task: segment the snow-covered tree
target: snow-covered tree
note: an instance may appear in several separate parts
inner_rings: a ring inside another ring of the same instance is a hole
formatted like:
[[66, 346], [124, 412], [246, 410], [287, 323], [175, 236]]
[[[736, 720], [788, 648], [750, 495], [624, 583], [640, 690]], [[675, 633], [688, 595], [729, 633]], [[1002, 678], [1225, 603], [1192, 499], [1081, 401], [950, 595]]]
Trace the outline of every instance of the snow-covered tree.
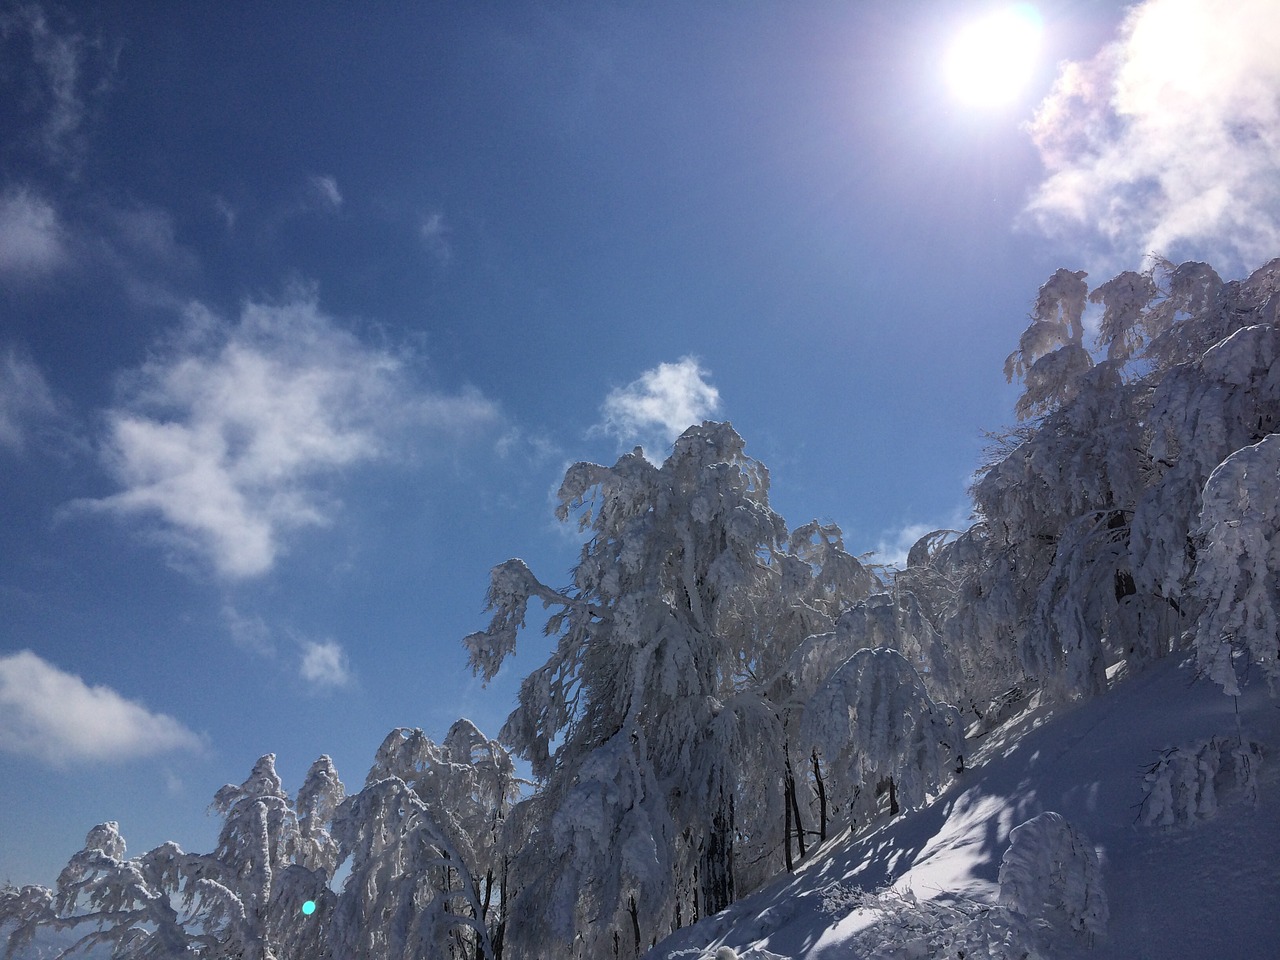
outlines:
[[[1274, 373], [1280, 260], [1239, 282], [1224, 283], [1205, 264], [1157, 264], [1145, 273], [1125, 273], [1098, 287], [1089, 298], [1103, 307], [1096, 347], [1101, 359], [1054, 360], [1037, 380], [1031, 373], [1064, 351], [1082, 351], [1083, 275], [1060, 271], [1042, 289], [1028, 330], [1006, 367], [1007, 376], [1023, 375], [1027, 390], [1018, 414], [1038, 414], [986, 468], [972, 490], [981, 520], [983, 548], [979, 562], [959, 589], [964, 601], [942, 631], [950, 647], [967, 636], [987, 650], [1015, 645], [1021, 669], [1065, 697], [1096, 690], [1105, 682], [1105, 669], [1122, 658], [1134, 665], [1163, 655], [1181, 644], [1206, 602], [1190, 586], [1198, 558], [1192, 535], [1197, 528], [1201, 493], [1213, 470], [1236, 451], [1260, 441], [1280, 423], [1280, 398]], [[973, 659], [962, 650], [953, 650], [962, 662]]]
[[[1251, 666], [1259, 670], [1274, 694], [1280, 691], [1280, 433], [1272, 433], [1259, 442], [1236, 451], [1215, 468], [1204, 489], [1199, 525], [1196, 530], [1197, 554], [1195, 590], [1205, 608], [1196, 633], [1197, 660], [1230, 696], [1240, 693], [1240, 667]], [[1270, 376], [1280, 381], [1280, 365], [1273, 365]], [[1245, 659], [1237, 664], [1237, 653]]]
[[1150, 454], [1158, 477], [1139, 502], [1133, 524], [1143, 556], [1135, 571], [1140, 583], [1149, 584], [1171, 597], [1185, 593], [1194, 559], [1187, 547], [1190, 533], [1196, 525], [1200, 494], [1212, 471], [1233, 452], [1258, 442], [1280, 425], [1280, 386], [1273, 371], [1279, 337], [1275, 324], [1256, 324], [1238, 329], [1203, 353], [1170, 370], [1155, 387], [1152, 396]]
[[1040, 289], [1031, 317], [1031, 322], [1020, 338], [1019, 348], [1006, 359], [1005, 377], [1011, 383], [1015, 376], [1023, 379], [1025, 390], [1015, 410], [1020, 418], [1050, 409], [1076, 395], [1080, 375], [1092, 367], [1092, 360], [1082, 343], [1083, 331], [1082, 318], [1087, 294], [1086, 273], [1060, 269]]
[[1002, 859], [999, 872], [1000, 902], [1013, 912], [1022, 916], [1035, 927], [1071, 934], [1088, 941], [1105, 932], [1109, 910], [1097, 855], [1087, 837], [1057, 812], [1046, 811], [1014, 828], [1010, 833], [1010, 843]]
[[[110, 945], [118, 955], [155, 960], [184, 957], [230, 960], [340, 960], [350, 957], [415, 958], [426, 955], [471, 960], [499, 960], [505, 912], [505, 818], [522, 787], [508, 753], [465, 720], [459, 720], [439, 746], [417, 730], [394, 729], [379, 748], [363, 791], [348, 798], [328, 756], [311, 765], [295, 801], [284, 791], [271, 754], [259, 759], [245, 782], [220, 788], [211, 806], [224, 820], [214, 852], [190, 855], [171, 842], [130, 860], [115, 823], [98, 825], [59, 877], [56, 892], [33, 886], [0, 894], [0, 925], [12, 925], [11, 944], [25, 943], [39, 926], [87, 930], [82, 945]], [[345, 863], [350, 873], [339, 895], [330, 890], [335, 871]], [[309, 915], [301, 911], [307, 900], [315, 905]]]
[[[37, 926], [88, 930], [79, 942], [82, 946], [109, 945], [117, 956], [155, 960], [184, 957], [296, 960], [329, 958], [323, 926], [333, 899], [328, 887], [334, 863], [325, 820], [343, 791], [327, 756], [314, 763], [299, 796], [305, 799], [303, 823], [275, 773], [273, 755], [261, 757], [244, 783], [222, 787], [212, 805], [224, 818], [217, 849], [212, 854], [189, 854], [171, 842], [129, 860], [115, 821], [101, 824], [89, 832], [84, 847], [60, 873], [55, 891], [29, 886], [15, 896], [0, 897], [0, 926], [11, 920], [18, 923], [10, 945], [29, 938]], [[316, 915], [300, 923], [301, 906], [308, 899], [318, 903]]]
[[102, 945], [111, 947], [115, 955], [162, 960], [193, 954], [217, 943], [215, 936], [190, 928], [169, 898], [179, 888], [179, 875], [185, 856], [174, 844], [167, 844], [137, 859], [125, 859], [126, 847], [116, 822], [108, 821], [89, 830], [83, 849], [73, 856], [58, 878], [56, 890], [34, 885], [0, 893], [0, 926], [16, 925], [9, 937], [6, 958], [29, 943], [39, 928], [74, 930], [81, 935], [66, 952]]
[[[489, 628], [466, 639], [474, 668], [489, 679], [513, 649], [530, 598], [554, 608], [547, 630], [558, 639], [550, 659], [526, 679], [502, 738], [531, 763], [542, 790], [513, 817], [522, 840], [513, 861], [512, 944], [521, 956], [545, 955], [571, 929], [573, 956], [598, 956], [613, 949], [615, 933], [625, 952], [637, 951], [673, 924], [724, 905], [739, 836], [767, 850], [769, 830], [781, 841], [776, 790], [781, 790], [783, 727], [757, 682], [787, 657], [769, 646], [800, 642], [804, 625], [825, 623], [839, 604], [835, 583], [867, 578], [861, 566], [844, 554], [836, 529], [817, 525], [797, 531], [798, 555], [788, 551], [786, 527], [768, 505], [768, 471], [745, 455], [743, 441], [728, 424], [706, 423], [686, 430], [661, 468], [634, 452], [610, 467], [581, 463], [569, 468], [560, 491], [559, 518], [578, 514], [581, 529], [592, 531], [567, 590], [545, 586], [517, 559], [495, 568], [488, 599], [495, 613]], [[606, 849], [630, 851], [624, 856], [603, 857]], [[697, 891], [693, 902], [681, 902], [682, 891]]]
[[300, 838], [296, 813], [275, 769], [273, 753], [259, 758], [248, 779], [239, 785], [227, 784], [216, 793], [212, 807], [224, 817], [216, 849], [202, 866], [200, 878], [225, 890], [225, 903], [214, 909], [219, 919], [224, 923], [229, 937], [243, 944], [250, 960], [264, 960], [270, 951], [265, 928], [271, 900], [273, 883], [284, 868], [294, 862]]
[[420, 948], [451, 957], [495, 956], [500, 952], [505, 916], [505, 900], [502, 888], [505, 874], [504, 820], [520, 793], [521, 784], [509, 755], [497, 742], [487, 739], [469, 720], [457, 720], [439, 745], [416, 729], [399, 728], [390, 732], [378, 750], [362, 791], [345, 802], [333, 817], [340, 858], [351, 857], [351, 873], [336, 906], [333, 935], [335, 946], [389, 957], [412, 956]]
[[983, 958], [987, 960], [1048, 960], [1038, 949], [1036, 934], [1022, 916], [1002, 906], [958, 896], [919, 899], [911, 889], [901, 890], [890, 887], [872, 894], [855, 893], [851, 905], [873, 913], [876, 919], [846, 940], [844, 945], [851, 955], [876, 960], [907, 960], [911, 958]]
[[479, 885], [462, 855], [438, 821], [437, 814], [399, 777], [389, 777], [367, 784], [360, 792], [344, 800], [333, 829], [344, 859], [350, 857], [350, 872], [331, 914], [330, 941], [335, 957], [364, 956], [403, 960], [425, 956], [495, 959], [494, 949], [485, 923]]
[[1134, 606], [1128, 542], [1133, 507], [1142, 489], [1142, 389], [1123, 381], [1117, 360], [1090, 365], [1075, 377], [1070, 390], [1019, 446], [986, 472], [974, 487], [974, 497], [986, 524], [990, 544], [1004, 547], [995, 564], [1004, 570], [1002, 589], [1010, 592], [1012, 622], [1019, 627], [1016, 638], [1022, 668], [1031, 676], [1054, 683], [1064, 693], [1097, 691], [1104, 683], [1109, 654], [1103, 645]]
[[886, 648], [860, 649], [829, 676], [806, 705], [801, 726], [802, 743], [816, 748], [826, 761], [835, 783], [848, 794], [860, 787], [860, 796], [871, 798], [878, 783], [889, 781], [891, 811], [896, 814], [899, 803], [909, 808], [921, 806], [928, 794], [937, 792], [948, 780], [957, 758], [963, 753], [963, 732], [958, 711], [950, 705], [933, 701], [915, 669], [898, 651]]
[[[742, 441], [726, 426], [708, 425], [687, 431], [661, 469], [636, 453], [622, 458], [613, 468], [580, 463], [569, 470], [561, 489], [560, 519], [585, 507], [580, 523], [594, 530], [574, 574], [574, 591], [555, 591], [539, 583], [515, 560], [496, 569], [489, 602], [497, 611], [489, 630], [468, 638], [475, 666], [489, 677], [512, 647], [530, 595], [559, 607], [549, 626], [561, 635], [551, 660], [527, 679], [504, 734], [545, 782], [543, 796], [522, 815], [538, 814], [530, 840], [555, 835], [564, 843], [554, 853], [526, 841], [512, 868], [522, 888], [516, 895], [513, 934], [531, 955], [580, 930], [575, 953], [589, 956], [610, 946], [617, 933], [631, 952], [666, 928], [675, 910], [676, 857], [683, 855], [690, 874], [697, 862], [697, 841], [679, 851], [673, 807], [695, 808], [691, 761], [698, 739], [719, 706], [714, 697], [728, 688], [736, 664], [751, 655], [714, 630], [738, 584], [767, 571], [756, 552], [775, 548], [786, 532], [765, 501], [766, 474], [742, 456]], [[635, 856], [611, 858], [601, 852], [615, 847], [633, 851]], [[553, 756], [548, 749], [553, 738], [563, 740]]]
[[1212, 817], [1224, 801], [1239, 800], [1252, 804], [1257, 803], [1258, 771], [1263, 759], [1261, 745], [1239, 736], [1231, 737], [1216, 736], [1201, 741], [1166, 750], [1144, 775], [1144, 795], [1142, 817], [1144, 824], [1167, 826], [1193, 823], [1202, 818]]

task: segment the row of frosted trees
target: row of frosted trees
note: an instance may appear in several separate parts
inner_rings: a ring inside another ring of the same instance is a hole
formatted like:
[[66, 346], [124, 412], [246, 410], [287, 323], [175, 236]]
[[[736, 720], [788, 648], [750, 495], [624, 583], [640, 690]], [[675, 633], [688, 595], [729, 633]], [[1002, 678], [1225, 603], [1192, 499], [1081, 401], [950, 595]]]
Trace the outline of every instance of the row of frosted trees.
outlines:
[[[40, 927], [72, 931], [73, 949], [110, 948], [110, 956], [143, 960], [189, 957], [247, 960], [329, 960], [333, 958], [499, 957], [504, 926], [502, 820], [519, 796], [521, 785], [506, 751], [461, 719], [438, 745], [417, 730], [393, 729], [379, 749], [362, 791], [348, 797], [328, 757], [317, 759], [292, 799], [283, 789], [270, 754], [259, 759], [244, 784], [224, 786], [215, 796], [213, 809], [224, 818], [216, 850], [209, 854], [188, 854], [171, 842], [129, 860], [115, 822], [97, 825], [59, 876], [55, 890], [33, 885], [0, 892], [0, 926], [10, 924], [9, 952], [29, 942]], [[349, 870], [339, 892], [333, 890], [338, 867]]]
[[[558, 518], [577, 522], [586, 539], [568, 587], [547, 586], [519, 559], [495, 567], [488, 595], [492, 623], [465, 640], [474, 670], [490, 680], [514, 650], [532, 600], [546, 610], [550, 657], [522, 682], [518, 703], [495, 743], [461, 720], [439, 746], [417, 731], [392, 731], [359, 793], [349, 796], [324, 758], [291, 801], [264, 757], [244, 785], [222, 789], [214, 802], [226, 822], [214, 854], [186, 855], [172, 843], [130, 860], [112, 824], [97, 826], [52, 891], [33, 886], [0, 894], [0, 920], [14, 924], [14, 943], [40, 925], [78, 927], [130, 957], [356, 958], [633, 958], [670, 931], [720, 909], [802, 859], [836, 831], [922, 804], [963, 769], [964, 739], [998, 723], [1004, 706], [1038, 688], [1043, 699], [1086, 696], [1103, 689], [1110, 674], [1192, 647], [1205, 673], [1232, 695], [1251, 675], [1280, 681], [1277, 618], [1280, 607], [1280, 260], [1240, 282], [1224, 283], [1206, 264], [1157, 264], [1145, 273], [1125, 273], [1089, 292], [1083, 274], [1060, 270], [1042, 287], [1006, 375], [1024, 382], [1017, 427], [996, 435], [972, 488], [976, 522], [966, 531], [939, 531], [918, 541], [901, 572], [873, 568], [848, 553], [835, 525], [812, 522], [791, 531], [768, 504], [768, 475], [729, 424], [708, 422], [684, 432], [661, 467], [634, 451], [611, 466], [577, 463], [560, 488]], [[512, 754], [530, 763], [533, 784], [516, 777]], [[299, 923], [302, 901], [318, 907]]]

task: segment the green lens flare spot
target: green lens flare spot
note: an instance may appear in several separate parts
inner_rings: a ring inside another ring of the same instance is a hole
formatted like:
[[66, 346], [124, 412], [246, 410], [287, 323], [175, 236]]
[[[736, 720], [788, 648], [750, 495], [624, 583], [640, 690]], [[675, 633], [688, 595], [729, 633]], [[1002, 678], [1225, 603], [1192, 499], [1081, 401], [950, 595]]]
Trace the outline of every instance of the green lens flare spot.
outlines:
[[302, 905], [302, 911], [304, 915], [311, 915], [316, 909], [315, 901], [309, 900]]

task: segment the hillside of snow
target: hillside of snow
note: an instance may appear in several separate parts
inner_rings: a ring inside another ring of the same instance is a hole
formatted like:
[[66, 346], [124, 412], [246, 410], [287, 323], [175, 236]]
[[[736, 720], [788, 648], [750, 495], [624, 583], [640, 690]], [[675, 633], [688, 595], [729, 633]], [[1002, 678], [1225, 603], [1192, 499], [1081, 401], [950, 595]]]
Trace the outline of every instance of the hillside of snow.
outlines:
[[[1256, 682], [1236, 701], [1173, 657], [1133, 677], [1117, 680], [1106, 694], [1076, 704], [1030, 709], [988, 735], [968, 741], [969, 766], [953, 785], [927, 807], [875, 824], [859, 835], [833, 838], [790, 874], [718, 914], [669, 936], [647, 954], [647, 960], [687, 960], [714, 956], [721, 945], [732, 947], [743, 960], [813, 960], [873, 956], [878, 960], [950, 956], [936, 950], [948, 937], [929, 934], [957, 918], [980, 916], [999, 899], [999, 869], [1014, 827], [1046, 811], [1056, 811], [1091, 841], [1097, 855], [1110, 916], [1103, 934], [1090, 943], [1066, 929], [1033, 930], [1035, 956], [1138, 960], [1275, 957], [1280, 949], [1280, 790], [1280, 702], [1268, 698], [1264, 685]], [[1257, 803], [1251, 803], [1225, 769], [1218, 775], [1217, 808], [1166, 827], [1146, 815], [1144, 777], [1166, 750], [1216, 737], [1237, 741], [1237, 721], [1245, 739], [1260, 744], [1264, 759], [1256, 767]], [[881, 897], [873, 903], [897, 905], [892, 917], [858, 894], [890, 887], [908, 897]], [[989, 957], [1024, 956], [992, 948]]]

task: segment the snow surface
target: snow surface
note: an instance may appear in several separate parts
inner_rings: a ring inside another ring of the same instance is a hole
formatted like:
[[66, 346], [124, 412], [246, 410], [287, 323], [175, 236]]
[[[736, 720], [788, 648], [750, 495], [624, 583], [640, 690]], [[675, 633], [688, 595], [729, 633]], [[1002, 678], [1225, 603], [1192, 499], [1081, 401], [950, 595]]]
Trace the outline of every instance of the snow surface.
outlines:
[[[1280, 703], [1268, 697], [1263, 683], [1253, 683], [1239, 699], [1239, 731], [1261, 745], [1265, 757], [1257, 773], [1257, 804], [1250, 804], [1241, 791], [1222, 790], [1213, 815], [1172, 826], [1143, 825], [1144, 778], [1166, 751], [1216, 737], [1238, 738], [1236, 701], [1206, 679], [1197, 680], [1193, 665], [1171, 657], [1086, 702], [1030, 710], [969, 746], [969, 766], [956, 783], [930, 805], [851, 839], [846, 832], [815, 853], [795, 872], [716, 915], [672, 935], [647, 954], [647, 960], [703, 960], [727, 944], [744, 960], [811, 960], [859, 957], [852, 940], [883, 916], [862, 906], [857, 891], [888, 886], [938, 904], [996, 905], [999, 870], [1013, 828], [1045, 811], [1056, 811], [1094, 842], [1111, 916], [1105, 932], [1090, 945], [1066, 935], [1048, 934], [1040, 955], [1122, 960], [1201, 960], [1206, 957], [1270, 958], [1280, 947]], [[885, 957], [932, 956], [905, 952], [876, 954]]]

